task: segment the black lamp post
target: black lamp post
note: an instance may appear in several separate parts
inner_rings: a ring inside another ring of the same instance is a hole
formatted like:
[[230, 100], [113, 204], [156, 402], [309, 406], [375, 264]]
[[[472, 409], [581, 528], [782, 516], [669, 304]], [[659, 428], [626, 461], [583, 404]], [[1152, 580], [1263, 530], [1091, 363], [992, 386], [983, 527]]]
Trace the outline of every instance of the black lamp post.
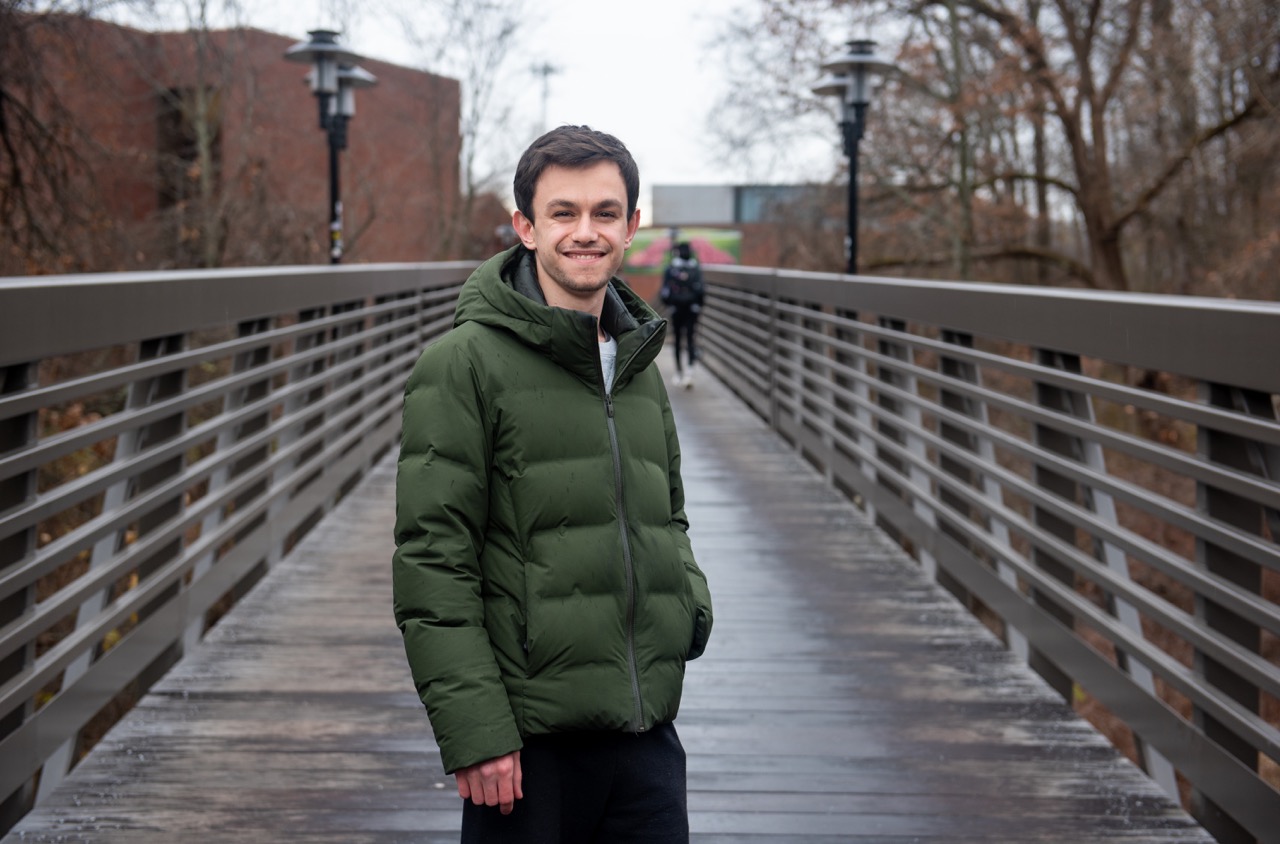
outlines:
[[340, 197], [339, 152], [347, 147], [347, 127], [355, 112], [355, 89], [372, 87], [378, 81], [372, 74], [356, 65], [361, 56], [337, 44], [338, 32], [319, 29], [309, 31], [310, 40], [298, 43], [286, 51], [285, 59], [313, 65], [306, 77], [318, 102], [320, 128], [326, 131], [328, 140], [330, 196], [329, 210], [330, 262], [335, 264], [341, 261], [344, 249], [343, 240], [342, 205]]
[[818, 94], [841, 97], [841, 128], [843, 137], [844, 153], [849, 158], [848, 215], [846, 244], [847, 274], [857, 273], [857, 196], [858, 146], [863, 134], [866, 109], [871, 99], [871, 74], [892, 67], [891, 63], [873, 53], [876, 42], [869, 40], [848, 41], [848, 51], [821, 66], [829, 74], [811, 89]]

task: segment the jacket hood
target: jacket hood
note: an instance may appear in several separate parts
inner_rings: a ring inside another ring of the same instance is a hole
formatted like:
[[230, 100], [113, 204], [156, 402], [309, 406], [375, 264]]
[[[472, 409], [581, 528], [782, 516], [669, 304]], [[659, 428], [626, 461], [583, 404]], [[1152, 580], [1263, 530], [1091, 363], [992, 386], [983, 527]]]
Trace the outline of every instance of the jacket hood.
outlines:
[[[456, 307], [454, 327], [473, 322], [509, 333], [591, 384], [600, 382], [598, 341], [595, 319], [589, 314], [548, 305], [537, 281], [534, 253], [520, 244], [491, 258], [479, 266], [464, 284]], [[666, 322], [619, 278], [612, 278], [607, 288], [601, 318], [605, 331], [618, 341], [618, 363], [615, 390], [655, 359], [665, 336]]]

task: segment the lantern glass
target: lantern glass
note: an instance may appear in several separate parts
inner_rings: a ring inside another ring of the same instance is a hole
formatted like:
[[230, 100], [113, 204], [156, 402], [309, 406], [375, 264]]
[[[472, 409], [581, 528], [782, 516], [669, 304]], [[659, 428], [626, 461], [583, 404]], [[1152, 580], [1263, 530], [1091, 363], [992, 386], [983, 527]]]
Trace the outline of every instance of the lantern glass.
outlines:
[[312, 78], [314, 92], [320, 94], [333, 94], [338, 92], [338, 64], [331, 56], [318, 53], [315, 57], [314, 74]]

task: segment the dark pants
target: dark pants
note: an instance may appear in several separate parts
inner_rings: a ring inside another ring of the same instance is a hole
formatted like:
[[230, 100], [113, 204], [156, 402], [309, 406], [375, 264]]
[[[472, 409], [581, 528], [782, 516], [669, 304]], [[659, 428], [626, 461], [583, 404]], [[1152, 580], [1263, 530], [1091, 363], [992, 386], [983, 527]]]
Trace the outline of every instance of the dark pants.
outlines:
[[[675, 348], [676, 368], [678, 372], [682, 372], [686, 363], [690, 368], [697, 359], [697, 355], [695, 343], [695, 331], [698, 315], [690, 309], [678, 308], [672, 312], [671, 322], [675, 338]], [[682, 350], [685, 355], [682, 362]]]
[[512, 813], [503, 817], [497, 807], [477, 806], [467, 799], [463, 808], [462, 844], [612, 844], [616, 842], [649, 842], [667, 844], [688, 843], [687, 795], [685, 753], [672, 724], [662, 724], [640, 735], [619, 732], [585, 733], [530, 737], [521, 751], [523, 799], [517, 800]]

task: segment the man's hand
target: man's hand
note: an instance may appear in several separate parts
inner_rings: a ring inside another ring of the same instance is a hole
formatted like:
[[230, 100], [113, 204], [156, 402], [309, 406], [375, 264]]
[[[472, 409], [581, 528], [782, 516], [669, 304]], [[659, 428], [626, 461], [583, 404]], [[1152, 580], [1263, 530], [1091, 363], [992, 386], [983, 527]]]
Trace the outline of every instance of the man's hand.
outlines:
[[476, 805], [498, 806], [503, 815], [512, 813], [515, 800], [522, 798], [522, 776], [519, 750], [509, 754], [454, 771], [460, 797], [471, 800]]

